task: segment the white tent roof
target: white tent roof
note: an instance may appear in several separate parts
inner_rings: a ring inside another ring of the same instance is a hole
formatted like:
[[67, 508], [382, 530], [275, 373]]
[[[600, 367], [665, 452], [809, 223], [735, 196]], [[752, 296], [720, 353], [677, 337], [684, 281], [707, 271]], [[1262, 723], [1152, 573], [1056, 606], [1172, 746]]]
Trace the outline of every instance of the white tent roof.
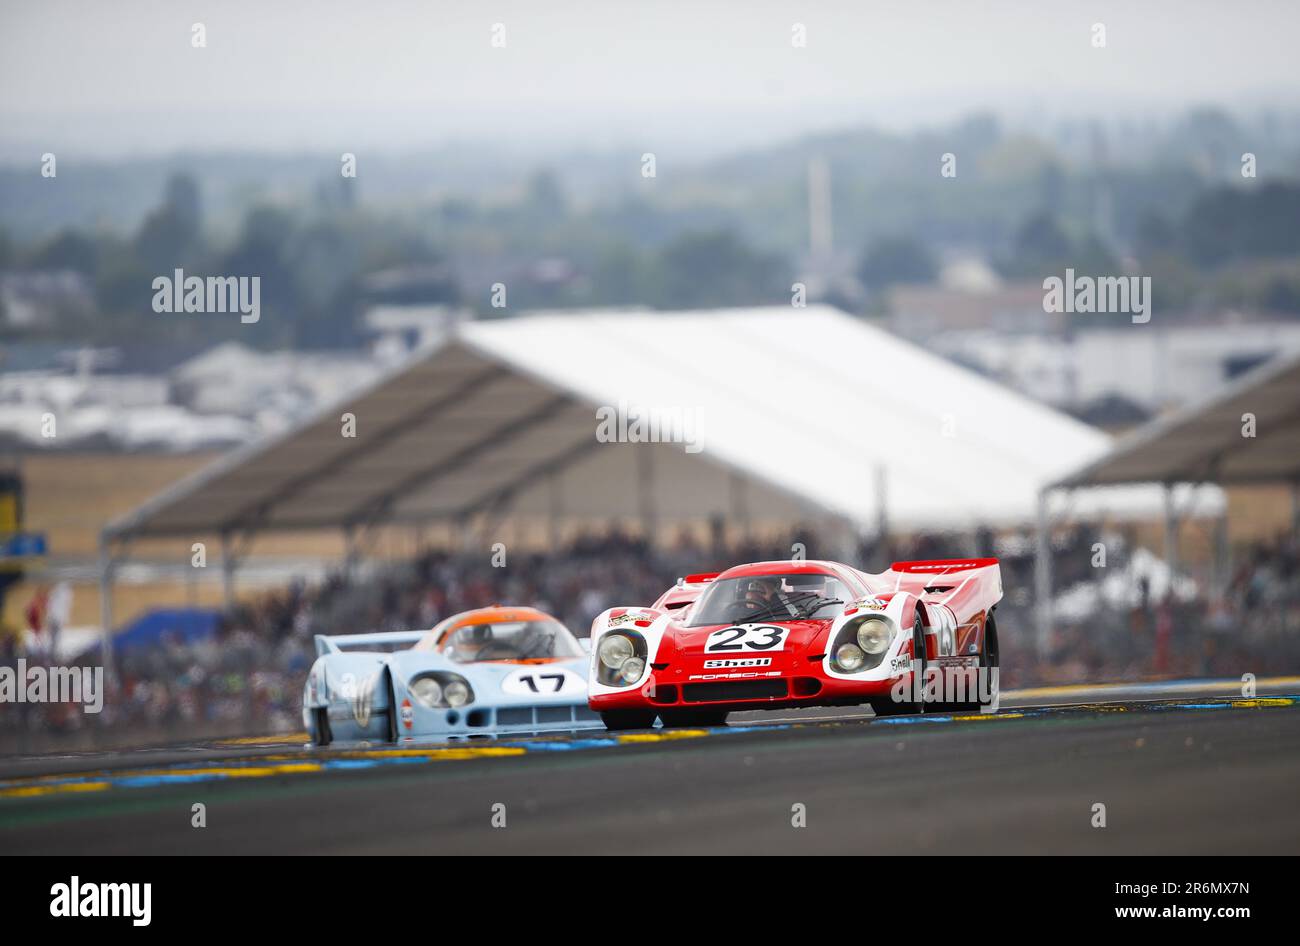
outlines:
[[[1030, 521], [1040, 489], [1109, 451], [1111, 437], [833, 308], [814, 306], [688, 312], [608, 311], [545, 314], [463, 324], [452, 338], [408, 366], [285, 435], [246, 448], [188, 479], [109, 527], [109, 534], [161, 534], [326, 527], [368, 522], [466, 517], [487, 511], [588, 518], [652, 516], [657, 523], [721, 514], [732, 520], [779, 521], [826, 514], [869, 529], [878, 521], [877, 468], [883, 469], [884, 497], [890, 527], [951, 528]], [[690, 452], [680, 443], [602, 443], [596, 438], [598, 408], [693, 421], [701, 451]], [[1076, 497], [1075, 510], [1156, 517], [1162, 508], [1159, 493], [1144, 487], [1124, 487]], [[343, 412], [356, 415], [356, 438], [340, 436]]]
[[[1120, 440], [1108, 454], [1061, 479], [1060, 486], [1072, 487], [1122, 483], [1203, 480], [1226, 484], [1300, 483], [1300, 353], [1271, 359], [1200, 402], [1168, 416], [1155, 420]], [[1248, 418], [1253, 419], [1253, 431], [1246, 437]]]

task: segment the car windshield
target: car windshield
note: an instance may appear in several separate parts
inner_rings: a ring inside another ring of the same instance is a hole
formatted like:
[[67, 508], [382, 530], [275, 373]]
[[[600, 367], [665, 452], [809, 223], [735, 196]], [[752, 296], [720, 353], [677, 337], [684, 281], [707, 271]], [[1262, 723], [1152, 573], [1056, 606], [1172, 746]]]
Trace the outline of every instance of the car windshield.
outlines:
[[516, 660], [583, 657], [584, 653], [573, 635], [559, 622], [551, 620], [536, 620], [474, 624], [463, 626], [452, 632], [446, 640], [443, 653], [452, 660], [459, 663], [499, 660]]
[[832, 615], [838, 607], [853, 597], [840, 579], [830, 575], [810, 573], [753, 576], [715, 581], [703, 594], [696, 605], [688, 626], [746, 623], [759, 620], [773, 622], [826, 618]]

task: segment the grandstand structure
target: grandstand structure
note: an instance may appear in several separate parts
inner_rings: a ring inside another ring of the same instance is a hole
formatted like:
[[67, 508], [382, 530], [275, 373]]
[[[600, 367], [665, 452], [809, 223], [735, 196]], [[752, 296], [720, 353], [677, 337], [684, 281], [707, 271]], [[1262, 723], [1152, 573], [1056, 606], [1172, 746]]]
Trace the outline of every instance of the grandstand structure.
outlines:
[[[1136, 484], [1159, 484], [1164, 494], [1164, 558], [1171, 569], [1177, 571], [1180, 526], [1191, 514], [1203, 511], [1194, 504], [1202, 494], [1188, 490], [1190, 484], [1210, 484], [1221, 487], [1279, 484], [1290, 486], [1292, 534], [1300, 535], [1300, 358], [1299, 354], [1274, 358], [1197, 403], [1153, 421], [1119, 440], [1111, 450], [1043, 487], [1039, 494], [1035, 594], [1038, 605], [1038, 643], [1041, 652], [1050, 647], [1052, 623], [1052, 587], [1050, 541], [1052, 510], [1066, 496]], [[1227, 575], [1226, 528], [1218, 528], [1216, 575]]]
[[[109, 634], [113, 577], [138, 538], [219, 539], [227, 599], [231, 601], [240, 555], [252, 535], [339, 529], [358, 550], [372, 529], [440, 522], [455, 536], [490, 535], [502, 521], [525, 521], [554, 540], [569, 523], [629, 522], [651, 541], [682, 525], [721, 520], [742, 533], [768, 525], [813, 524], [835, 547], [809, 552], [828, 558], [847, 553], [859, 535], [924, 528], [970, 535], [976, 528], [1032, 524], [1044, 486], [1109, 454], [1112, 437], [862, 320], [824, 305], [668, 313], [639, 310], [548, 313], [463, 323], [433, 348], [283, 434], [235, 450], [107, 525], [101, 535], [102, 626]], [[1090, 490], [1073, 508], [1088, 515], [1151, 519], [1161, 514], [1161, 495], [1147, 486]], [[1212, 490], [1200, 502], [1212, 510], [1223, 498]]]

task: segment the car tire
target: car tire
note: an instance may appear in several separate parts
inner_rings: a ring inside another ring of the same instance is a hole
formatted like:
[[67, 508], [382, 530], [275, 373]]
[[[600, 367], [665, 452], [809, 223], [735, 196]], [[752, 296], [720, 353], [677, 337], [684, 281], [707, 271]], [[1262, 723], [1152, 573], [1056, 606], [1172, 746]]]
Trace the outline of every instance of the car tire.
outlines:
[[[870, 706], [877, 717], [887, 717], [922, 714], [925, 710], [925, 702], [896, 702], [888, 697], [870, 701]], [[924, 630], [919, 613], [915, 617], [913, 628], [913, 655], [920, 654], [920, 672], [923, 679], [926, 665]]]
[[[978, 673], [986, 673], [999, 667], [999, 655], [996, 622], [991, 612], [986, 621], [981, 651], [979, 655], [978, 668]], [[989, 701], [982, 700], [977, 691], [973, 699], [962, 705], [962, 709], [971, 712], [981, 712]], [[990, 692], [996, 699], [996, 688]]]
[[610, 710], [599, 713], [607, 730], [616, 731], [653, 728], [657, 713], [651, 710]]
[[396, 701], [396, 695], [391, 670], [385, 669], [384, 673], [387, 689], [388, 703], [387, 724], [387, 736], [390, 743], [397, 744], [399, 736], [399, 711]]
[[327, 707], [318, 707], [313, 710], [314, 734], [314, 744], [318, 747], [328, 747], [333, 740], [329, 722]]
[[665, 728], [704, 728], [725, 726], [729, 712], [724, 710], [672, 710], [660, 712], [660, 718]]

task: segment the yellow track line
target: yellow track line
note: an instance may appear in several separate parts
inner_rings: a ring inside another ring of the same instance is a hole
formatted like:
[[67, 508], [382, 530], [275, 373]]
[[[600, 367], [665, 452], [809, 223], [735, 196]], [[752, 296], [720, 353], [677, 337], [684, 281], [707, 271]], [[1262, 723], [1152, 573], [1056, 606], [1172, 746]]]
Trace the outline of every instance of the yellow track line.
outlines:
[[710, 735], [709, 730], [697, 729], [676, 729], [660, 733], [628, 734], [616, 737], [618, 742], [624, 744], [647, 743], [704, 737]]
[[238, 746], [272, 744], [294, 744], [307, 742], [309, 737], [305, 731], [287, 734], [231, 738], [218, 740], [211, 744], [218, 746]]
[[952, 721], [993, 721], [1011, 719], [1023, 718], [1025, 713], [999, 713], [997, 714], [980, 714], [952, 716]]
[[[1176, 681], [1145, 681], [1134, 683], [1076, 684], [1022, 689], [1003, 691], [1001, 695], [1002, 700], [1029, 697], [1062, 695], [1084, 691], [1093, 691], [1139, 689], [1145, 686], [1160, 685]], [[1226, 681], [1188, 681], [1187, 689], [1198, 688], [1240, 692], [1242, 681], [1228, 680]], [[1291, 686], [1300, 685], [1300, 675], [1257, 679], [1254, 686]], [[1160, 691], [1153, 689], [1153, 695]], [[1176, 689], [1170, 686], [1169, 691]]]
[[29, 797], [68, 792], [90, 792], [107, 790], [111, 785], [107, 782], [79, 782], [53, 785], [38, 785], [4, 789], [0, 789], [0, 797]]
[[1231, 704], [1233, 708], [1252, 708], [1274, 706], [1287, 706], [1295, 704], [1295, 700], [1286, 698], [1260, 698], [1258, 699], [1253, 699], [1234, 701]]
[[525, 754], [526, 750], [520, 747], [477, 747], [473, 748], [427, 749], [393, 749], [346, 751], [329, 754], [328, 758], [348, 759], [395, 758], [405, 757], [424, 758], [434, 761], [443, 760], [457, 760], [484, 757], [517, 756]]

